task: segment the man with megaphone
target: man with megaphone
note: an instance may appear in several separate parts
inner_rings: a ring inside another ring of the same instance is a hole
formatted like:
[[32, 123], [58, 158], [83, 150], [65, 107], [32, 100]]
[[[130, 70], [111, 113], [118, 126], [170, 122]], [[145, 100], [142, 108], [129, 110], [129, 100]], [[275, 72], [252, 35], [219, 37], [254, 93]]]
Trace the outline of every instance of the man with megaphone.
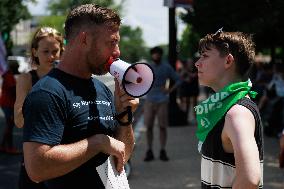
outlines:
[[116, 79], [114, 96], [107, 86], [92, 76], [106, 74], [109, 57], [117, 59], [120, 54], [118, 43], [120, 38], [119, 31], [121, 20], [117, 13], [110, 9], [93, 4], [86, 4], [73, 8], [69, 14], [65, 23], [65, 33], [67, 42], [66, 49], [61, 58], [60, 64], [35, 84], [25, 100], [23, 108], [24, 122], [24, 156], [25, 164], [29, 177], [36, 182], [43, 182], [48, 189], [57, 189], [82, 188], [87, 189], [106, 188], [96, 168], [105, 163], [110, 155], [114, 157], [115, 169], [123, 173], [123, 167], [131, 155], [134, 144], [134, 137], [132, 127], [132, 114], [136, 109], [139, 103], [139, 99], [128, 95]]

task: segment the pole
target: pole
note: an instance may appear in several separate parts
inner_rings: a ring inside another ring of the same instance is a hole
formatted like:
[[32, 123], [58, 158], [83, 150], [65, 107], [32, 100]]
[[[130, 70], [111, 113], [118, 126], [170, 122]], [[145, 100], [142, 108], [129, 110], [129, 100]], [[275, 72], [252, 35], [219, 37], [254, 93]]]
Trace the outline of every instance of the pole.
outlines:
[[176, 22], [175, 7], [171, 8], [169, 8], [169, 62], [175, 69], [175, 64], [177, 57], [177, 52], [176, 48], [177, 44], [176, 33], [177, 33]]
[[[169, 55], [168, 60], [171, 65], [175, 70], [175, 66], [177, 58], [177, 33], [176, 20], [175, 7], [170, 7], [169, 10]], [[174, 126], [187, 125], [187, 117], [185, 114], [185, 112], [181, 111], [176, 101], [177, 93], [177, 89], [170, 94], [169, 101], [169, 109], [168, 107], [169, 113], [169, 124], [170, 126]], [[171, 80], [170, 85], [173, 85], [173, 83]]]

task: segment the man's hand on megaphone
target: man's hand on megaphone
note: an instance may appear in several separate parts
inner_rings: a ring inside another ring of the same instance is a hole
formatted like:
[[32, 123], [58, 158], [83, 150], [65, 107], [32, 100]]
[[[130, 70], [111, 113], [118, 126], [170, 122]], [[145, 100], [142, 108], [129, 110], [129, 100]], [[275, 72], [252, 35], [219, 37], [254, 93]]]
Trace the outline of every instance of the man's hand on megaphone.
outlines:
[[[128, 95], [127, 94], [121, 86], [120, 88], [120, 84], [116, 78], [115, 79], [115, 90], [114, 94], [116, 111], [119, 114], [123, 112], [127, 111], [127, 107], [130, 107], [132, 112], [134, 112], [137, 108], [139, 104], [139, 98], [135, 98]], [[119, 121], [124, 122], [128, 122], [128, 117], [126, 113], [125, 116], [121, 117]]]

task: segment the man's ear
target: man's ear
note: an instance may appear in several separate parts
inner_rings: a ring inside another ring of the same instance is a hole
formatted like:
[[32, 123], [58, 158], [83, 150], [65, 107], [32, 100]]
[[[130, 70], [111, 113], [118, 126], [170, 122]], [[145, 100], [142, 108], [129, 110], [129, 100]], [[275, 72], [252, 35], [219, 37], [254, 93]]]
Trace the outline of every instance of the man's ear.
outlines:
[[83, 47], [89, 49], [91, 46], [93, 42], [93, 37], [90, 32], [82, 31], [84, 32], [80, 32], [78, 36], [79, 40], [80, 47]]
[[229, 53], [226, 58], [226, 62], [225, 67], [228, 68], [232, 66], [234, 62], [234, 58], [232, 54], [230, 53]]
[[87, 43], [87, 33], [85, 32], [80, 32], [78, 36], [79, 41], [80, 45], [86, 45]]

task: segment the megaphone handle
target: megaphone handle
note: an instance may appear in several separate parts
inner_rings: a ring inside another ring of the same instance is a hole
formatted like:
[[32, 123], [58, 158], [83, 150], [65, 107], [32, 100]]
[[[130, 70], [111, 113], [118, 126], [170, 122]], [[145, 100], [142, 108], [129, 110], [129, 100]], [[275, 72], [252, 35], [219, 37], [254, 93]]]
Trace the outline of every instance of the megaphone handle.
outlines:
[[129, 107], [128, 105], [126, 110], [128, 115], [128, 122], [131, 122], [132, 124], [133, 119], [133, 115], [131, 109], [130, 105]]
[[[130, 125], [133, 121], [133, 115], [131, 109], [130, 105], [129, 107], [128, 105], [127, 108], [124, 112], [122, 112], [114, 117], [116, 118], [116, 119], [121, 126], [126, 126]], [[124, 117], [127, 113], [128, 119], [128, 121], [126, 122], [122, 122], [120, 119]]]

